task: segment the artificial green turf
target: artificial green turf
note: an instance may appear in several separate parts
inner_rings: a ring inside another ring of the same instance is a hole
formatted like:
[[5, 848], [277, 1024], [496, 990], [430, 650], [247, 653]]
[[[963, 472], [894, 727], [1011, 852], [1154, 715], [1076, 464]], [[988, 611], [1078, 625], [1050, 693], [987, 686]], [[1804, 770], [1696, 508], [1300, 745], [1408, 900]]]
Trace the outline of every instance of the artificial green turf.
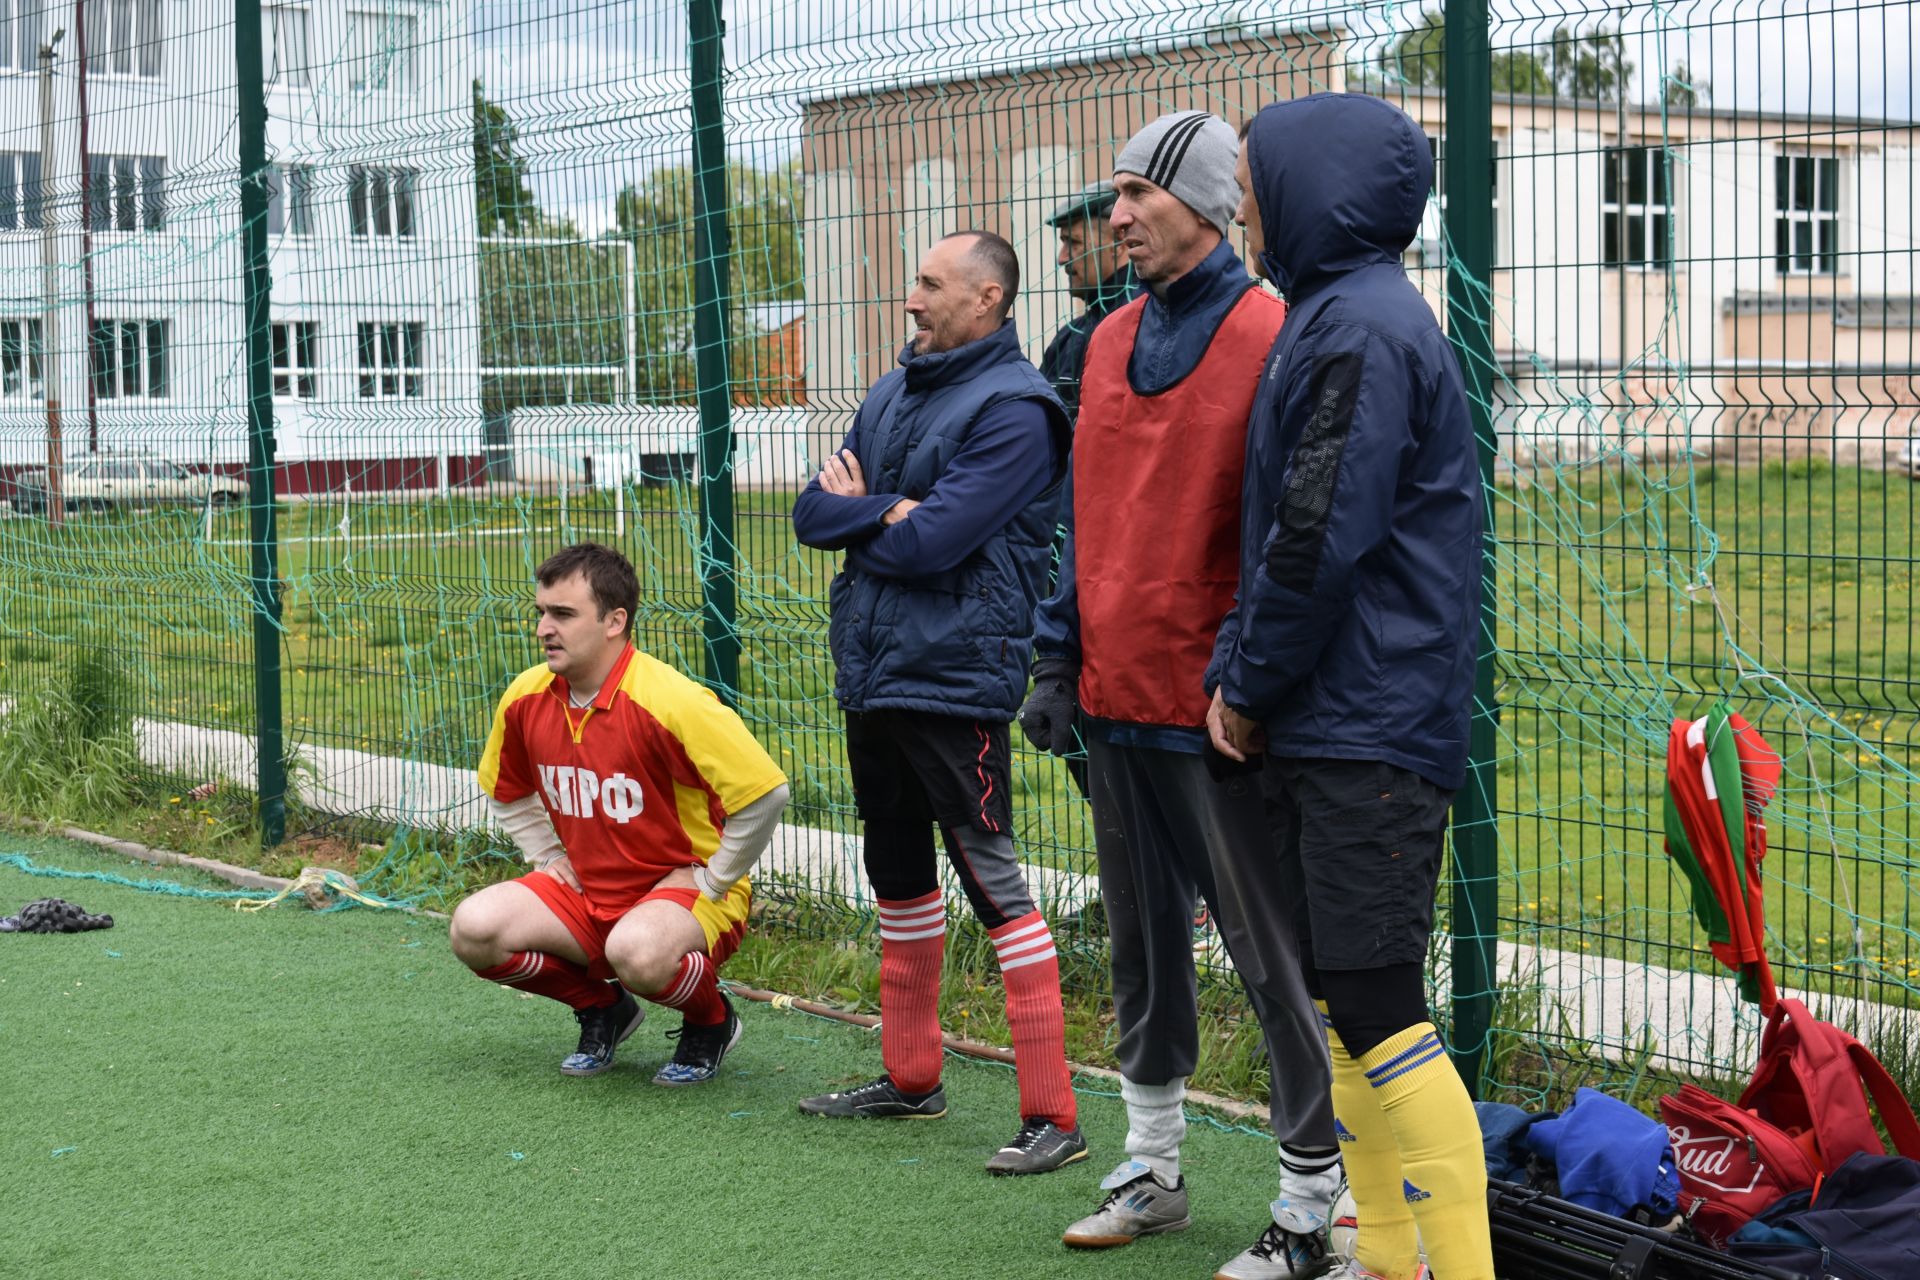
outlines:
[[[1092, 1256], [1064, 1249], [1058, 1232], [1097, 1201], [1096, 1183], [1122, 1156], [1124, 1117], [1117, 1099], [1082, 1095], [1092, 1159], [1044, 1178], [991, 1179], [981, 1165], [1017, 1125], [1014, 1076], [998, 1066], [948, 1059], [949, 1117], [933, 1123], [839, 1122], [800, 1118], [795, 1098], [878, 1072], [876, 1037], [840, 1024], [739, 1001], [746, 1035], [714, 1085], [673, 1091], [649, 1083], [677, 1019], [655, 1013], [605, 1076], [578, 1081], [556, 1071], [577, 1030], [562, 1008], [472, 979], [449, 955], [442, 923], [363, 910], [319, 914], [292, 905], [257, 914], [105, 884], [40, 878], [0, 865], [0, 915], [34, 898], [59, 895], [116, 918], [113, 930], [66, 936], [0, 935], [0, 1276], [148, 1280], [170, 1277], [664, 1277], [953, 1277], [1206, 1275], [1262, 1229], [1275, 1169], [1269, 1142], [1196, 1124], [1185, 1153], [1197, 1214], [1191, 1230]], [[217, 882], [55, 840], [3, 838], [0, 853], [28, 853], [38, 864], [218, 887]]]

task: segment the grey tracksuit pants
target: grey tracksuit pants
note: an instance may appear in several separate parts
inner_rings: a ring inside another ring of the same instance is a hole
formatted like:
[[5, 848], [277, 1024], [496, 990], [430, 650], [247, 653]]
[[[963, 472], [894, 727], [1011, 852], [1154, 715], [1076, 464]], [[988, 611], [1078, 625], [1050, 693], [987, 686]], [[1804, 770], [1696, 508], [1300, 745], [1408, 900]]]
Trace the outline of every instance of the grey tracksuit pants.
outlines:
[[1258, 778], [1249, 775], [1216, 782], [1199, 755], [1148, 748], [1115, 746], [1094, 738], [1088, 741], [1090, 796], [1102, 893], [1108, 917], [1121, 1072], [1137, 1084], [1158, 1085], [1192, 1073], [1198, 1058], [1198, 1023], [1192, 928], [1196, 893], [1213, 913], [1266, 1038], [1272, 1077], [1271, 1124], [1278, 1141], [1304, 1147], [1335, 1147], [1326, 1041], [1300, 974], [1292, 921], [1294, 907], [1280, 895], [1274, 848]]

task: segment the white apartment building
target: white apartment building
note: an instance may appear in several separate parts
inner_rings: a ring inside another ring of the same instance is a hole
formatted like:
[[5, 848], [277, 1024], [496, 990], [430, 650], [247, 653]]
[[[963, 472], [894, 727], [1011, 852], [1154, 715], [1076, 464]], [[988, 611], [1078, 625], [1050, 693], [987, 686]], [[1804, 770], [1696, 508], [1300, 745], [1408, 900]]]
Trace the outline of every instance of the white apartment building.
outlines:
[[[72, 4], [0, 0], [0, 468], [10, 471], [46, 461], [42, 235], [50, 222], [56, 246], [55, 316], [65, 452], [70, 463], [96, 451], [150, 453], [190, 465], [237, 470], [248, 457], [236, 74], [232, 12], [192, 0], [84, 0], [85, 59]], [[278, 492], [340, 487], [392, 488], [461, 483], [476, 471], [480, 445], [471, 88], [465, 5], [438, 0], [305, 0], [262, 9], [272, 194], [268, 217]], [[54, 68], [52, 168], [42, 166], [37, 47], [65, 27]]]

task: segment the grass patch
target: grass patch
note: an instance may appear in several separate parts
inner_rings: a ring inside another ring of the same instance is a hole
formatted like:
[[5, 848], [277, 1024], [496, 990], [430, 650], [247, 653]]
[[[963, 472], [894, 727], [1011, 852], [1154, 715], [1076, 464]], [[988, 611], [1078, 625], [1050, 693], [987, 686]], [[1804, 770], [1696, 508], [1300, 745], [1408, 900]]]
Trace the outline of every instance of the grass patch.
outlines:
[[[648, 1079], [670, 1052], [671, 1015], [657, 1014], [624, 1048], [614, 1071], [586, 1081], [556, 1071], [576, 1032], [564, 1009], [474, 980], [452, 959], [436, 922], [367, 911], [316, 914], [291, 906], [256, 915], [99, 884], [63, 881], [60, 893], [117, 919], [109, 933], [8, 937], [0, 987], [0, 1024], [17, 1093], [34, 1099], [0, 1130], [0, 1165], [9, 1171], [0, 1243], [11, 1271], [45, 1280], [88, 1280], [133, 1269], [152, 1280], [220, 1275], [239, 1267], [258, 1278], [358, 1275], [419, 1279], [634, 1274], [725, 1280], [774, 1250], [778, 1275], [796, 1277], [993, 1275], [1043, 1278], [1206, 1273], [1252, 1241], [1265, 1223], [1275, 1172], [1270, 1142], [1196, 1124], [1185, 1149], [1196, 1219], [1191, 1230], [1135, 1245], [1123, 1261], [1064, 1250], [1057, 1233], [1098, 1201], [1096, 1182], [1121, 1155], [1125, 1124], [1120, 1102], [1094, 1092], [1081, 1099], [1093, 1159], [1047, 1178], [993, 1180], [981, 1166], [1018, 1124], [1013, 1074], [1000, 1067], [949, 1059], [950, 1116], [935, 1124], [831, 1123], [797, 1115], [796, 1098], [875, 1074], [875, 1037], [834, 1023], [742, 1003], [746, 1034], [714, 1086], [666, 1091]], [[154, 869], [39, 840], [30, 846], [46, 861], [140, 877]], [[0, 902], [46, 896], [50, 882], [0, 866]]]

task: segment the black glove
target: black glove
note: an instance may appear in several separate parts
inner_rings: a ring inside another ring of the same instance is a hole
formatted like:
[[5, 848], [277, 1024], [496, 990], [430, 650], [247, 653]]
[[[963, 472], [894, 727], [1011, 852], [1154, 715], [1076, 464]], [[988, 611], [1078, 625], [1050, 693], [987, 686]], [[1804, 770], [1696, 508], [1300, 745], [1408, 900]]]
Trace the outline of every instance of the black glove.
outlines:
[[1077, 687], [1080, 666], [1070, 658], [1044, 657], [1036, 661], [1033, 668], [1034, 688], [1020, 710], [1018, 719], [1024, 735], [1034, 747], [1063, 757], [1075, 748], [1074, 726], [1077, 710]]

